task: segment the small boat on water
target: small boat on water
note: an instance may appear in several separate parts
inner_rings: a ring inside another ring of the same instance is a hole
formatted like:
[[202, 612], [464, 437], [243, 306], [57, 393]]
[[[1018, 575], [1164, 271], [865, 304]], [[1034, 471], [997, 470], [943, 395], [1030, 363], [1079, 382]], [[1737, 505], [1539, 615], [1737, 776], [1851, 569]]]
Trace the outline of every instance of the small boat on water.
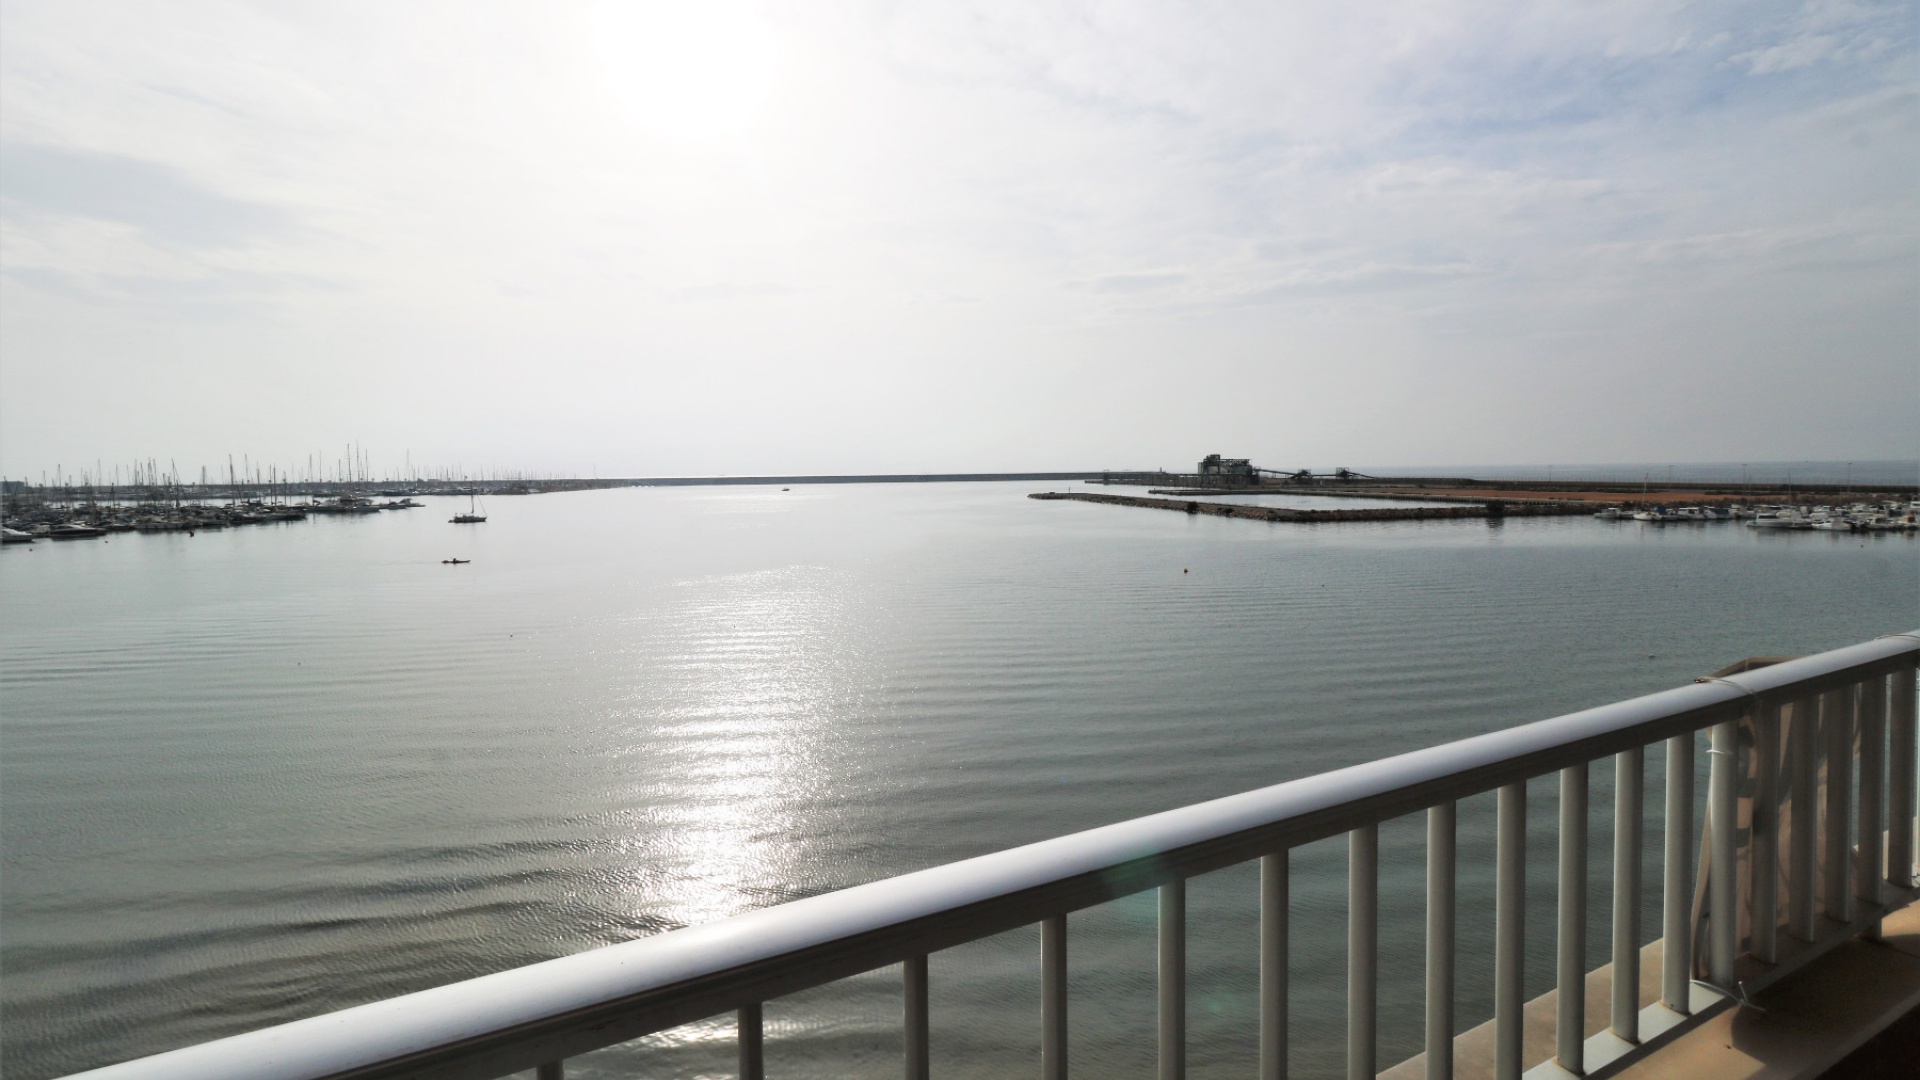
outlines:
[[300, 508], [309, 513], [344, 515], [359, 515], [374, 514], [380, 512], [380, 507], [357, 495], [345, 494], [332, 501], [316, 501]]
[[472, 561], [468, 559], [451, 558], [442, 560], [442, 564], [453, 565], [461, 565], [468, 564]]
[[34, 542], [35, 538], [28, 533], [8, 527], [0, 527], [0, 543], [9, 544], [29, 544]]
[[50, 539], [59, 540], [70, 540], [103, 537], [106, 533], [105, 529], [78, 523], [64, 523], [52, 526], [48, 534]]

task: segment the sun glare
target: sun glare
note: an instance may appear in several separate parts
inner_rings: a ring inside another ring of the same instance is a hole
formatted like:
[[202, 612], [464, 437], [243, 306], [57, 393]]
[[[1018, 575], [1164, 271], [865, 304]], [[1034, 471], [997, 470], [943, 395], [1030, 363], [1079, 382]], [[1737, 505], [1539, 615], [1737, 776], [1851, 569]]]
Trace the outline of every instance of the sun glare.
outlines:
[[723, 0], [701, 0], [697, 2], [608, 2], [596, 6], [590, 25], [603, 88], [620, 109], [649, 131], [683, 140], [704, 141], [737, 136], [753, 120], [767, 99], [775, 83], [777, 54], [770, 30], [749, 5]]

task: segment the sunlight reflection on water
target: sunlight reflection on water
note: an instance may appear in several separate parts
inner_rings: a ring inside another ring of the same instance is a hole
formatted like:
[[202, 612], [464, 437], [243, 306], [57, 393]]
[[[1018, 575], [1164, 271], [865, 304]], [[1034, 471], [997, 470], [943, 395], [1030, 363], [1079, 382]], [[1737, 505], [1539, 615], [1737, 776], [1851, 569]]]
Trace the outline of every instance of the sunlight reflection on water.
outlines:
[[657, 839], [632, 854], [648, 871], [632, 875], [634, 903], [678, 926], [714, 920], [819, 886], [791, 839], [811, 806], [824, 798], [838, 739], [832, 724], [864, 692], [869, 678], [848, 623], [855, 589], [839, 575], [817, 568], [793, 567], [688, 583], [691, 596], [656, 619], [661, 633], [644, 635], [630, 653], [635, 663], [633, 698], [651, 707], [647, 742], [672, 744], [669, 767], [632, 776], [631, 799], [655, 806], [646, 835]]

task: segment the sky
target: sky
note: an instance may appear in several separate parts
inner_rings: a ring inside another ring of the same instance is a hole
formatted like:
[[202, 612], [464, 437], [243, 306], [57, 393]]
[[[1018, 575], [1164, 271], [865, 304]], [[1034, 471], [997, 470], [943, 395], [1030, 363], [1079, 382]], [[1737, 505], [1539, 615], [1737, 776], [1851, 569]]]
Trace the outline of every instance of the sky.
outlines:
[[1886, 2], [1099, 2], [310, 2], [0, 0], [0, 476], [175, 463], [184, 476], [239, 459], [298, 473], [358, 448], [375, 467], [613, 476], [1183, 467], [1212, 451], [1278, 468], [1397, 464], [1920, 458], [1920, 22], [1909, 0]]

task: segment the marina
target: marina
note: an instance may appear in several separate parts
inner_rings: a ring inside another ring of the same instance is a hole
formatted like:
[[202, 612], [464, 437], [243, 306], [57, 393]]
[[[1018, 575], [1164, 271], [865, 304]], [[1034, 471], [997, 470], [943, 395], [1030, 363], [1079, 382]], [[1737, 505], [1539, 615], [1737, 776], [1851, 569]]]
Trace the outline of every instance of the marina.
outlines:
[[131, 490], [11, 487], [5, 497], [5, 543], [16, 544], [44, 540], [92, 539], [119, 533], [183, 533], [191, 535], [213, 530], [304, 521], [310, 516], [361, 516], [426, 507], [420, 498], [462, 496], [470, 500], [467, 513], [456, 513], [451, 523], [483, 523], [487, 518], [473, 509], [482, 486], [493, 494], [506, 496], [540, 494], [550, 491], [585, 490], [609, 485], [598, 481], [561, 481], [549, 486], [529, 486], [520, 482], [490, 485], [458, 484], [369, 488], [358, 484], [303, 485], [266, 491], [236, 485], [183, 487], [168, 485]]
[[[3, 997], [9, 1075], [36, 1080], [663, 932], [1687, 683], [1746, 655], [1804, 655], [1911, 628], [1918, 549], [1898, 536], [1609, 524], [1578, 516], [1356, 521], [1316, 528], [1031, 501], [1032, 482], [639, 487], [551, 494], [469, 529], [446, 524], [467, 497], [425, 499], [427, 511], [309, 518], [301, 525], [40, 545], [32, 558], [0, 558], [0, 691], [6, 702]], [[964, 1078], [1032, 1073], [1038, 932], [1013, 932], [935, 955], [930, 976], [935, 1075]], [[1109, 902], [1071, 915], [1075, 1073], [1154, 1074], [1153, 896]], [[1256, 873], [1242, 867], [1189, 882], [1190, 1076], [1248, 1076], [1255, 1065]], [[797, 1079], [899, 1076], [898, 967], [767, 1004], [768, 1071]], [[1343, 1056], [1344, 841], [1296, 849], [1294, 935], [1298, 945], [1292, 1030], [1297, 1075], [1339, 1073]], [[1381, 827], [1381, 1063], [1420, 1051], [1418, 980], [1395, 977], [1422, 941], [1420, 829]], [[736, 1023], [729, 1014], [569, 1060], [568, 1077], [730, 1075]], [[1490, 799], [1461, 803], [1460, 955], [1491, 953], [1494, 873]], [[1529, 817], [1528, 986], [1552, 986], [1553, 813]], [[1461, 1021], [1491, 1016], [1492, 982], [1462, 966]]]
[[9, 542], [23, 542], [13, 538], [65, 540], [102, 537], [114, 533], [140, 532], [145, 533], [183, 532], [193, 534], [203, 531], [306, 520], [309, 515], [361, 515], [423, 507], [423, 503], [406, 496], [381, 502], [348, 493], [331, 499], [304, 502], [270, 501], [254, 498], [219, 503], [177, 501], [170, 503], [150, 501], [127, 502], [103, 501], [40, 505], [8, 516]]

